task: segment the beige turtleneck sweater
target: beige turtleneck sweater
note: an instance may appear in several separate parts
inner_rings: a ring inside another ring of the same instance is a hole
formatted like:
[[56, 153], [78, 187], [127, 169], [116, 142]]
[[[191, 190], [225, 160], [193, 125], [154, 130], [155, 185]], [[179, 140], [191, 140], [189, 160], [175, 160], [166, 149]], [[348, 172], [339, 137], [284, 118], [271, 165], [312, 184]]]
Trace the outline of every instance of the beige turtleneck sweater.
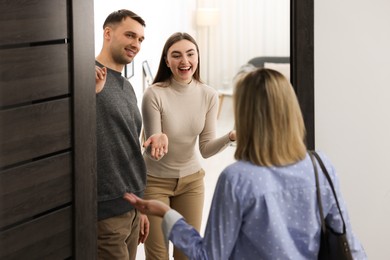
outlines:
[[167, 178], [180, 178], [197, 172], [202, 168], [195, 147], [198, 136], [199, 138], [199, 151], [205, 159], [223, 150], [229, 143], [229, 133], [219, 138], [216, 138], [217, 112], [218, 108], [218, 94], [216, 90], [193, 79], [190, 84], [183, 84], [172, 79], [168, 86], [163, 86], [159, 82], [147, 88], [144, 94], [142, 104], [142, 111], [145, 133], [147, 138], [153, 134], [158, 133], [165, 133], [168, 137], [168, 153], [161, 159], [157, 161], [146, 155], [144, 156], [147, 167], [148, 174], [156, 177]]

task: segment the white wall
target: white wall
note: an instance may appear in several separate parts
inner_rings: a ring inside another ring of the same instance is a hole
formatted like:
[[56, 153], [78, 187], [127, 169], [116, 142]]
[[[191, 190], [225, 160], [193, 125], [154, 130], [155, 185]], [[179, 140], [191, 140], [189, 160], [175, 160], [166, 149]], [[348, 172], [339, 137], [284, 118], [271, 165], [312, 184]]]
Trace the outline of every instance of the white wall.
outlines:
[[315, 49], [315, 106], [316, 148], [324, 151], [333, 161], [341, 180], [341, 186], [349, 211], [354, 230], [366, 249], [369, 259], [389, 259], [390, 209], [390, 102], [390, 0], [343, 0], [315, 1]]
[[[242, 65], [257, 56], [290, 56], [290, 0], [214, 0], [214, 5], [219, 11], [219, 21], [214, 25], [210, 27], [210, 47], [208, 51], [207, 45], [201, 45], [203, 55], [208, 55], [208, 57], [203, 57], [203, 62], [209, 57], [210, 69], [201, 74], [206, 76], [210, 73], [209, 77], [203, 79], [208, 79], [208, 83], [217, 89], [232, 87], [232, 80]], [[203, 63], [202, 67], [207, 64]]]

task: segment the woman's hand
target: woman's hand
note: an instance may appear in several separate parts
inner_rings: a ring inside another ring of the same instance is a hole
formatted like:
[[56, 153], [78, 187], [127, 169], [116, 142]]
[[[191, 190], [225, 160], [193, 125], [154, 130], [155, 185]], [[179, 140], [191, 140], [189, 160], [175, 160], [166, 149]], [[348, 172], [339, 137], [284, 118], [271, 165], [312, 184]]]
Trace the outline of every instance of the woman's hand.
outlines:
[[168, 151], [168, 138], [166, 134], [160, 133], [159, 134], [155, 134], [151, 136], [144, 142], [143, 146], [146, 148], [150, 145], [150, 156], [155, 159], [158, 160], [162, 158]]
[[131, 193], [125, 193], [123, 197], [126, 200], [130, 203], [138, 210], [143, 214], [157, 216], [162, 217], [164, 216], [166, 212], [170, 210], [170, 207], [162, 202], [157, 200], [144, 200]]
[[95, 66], [95, 78], [96, 84], [95, 89], [96, 93], [98, 93], [102, 91], [104, 87], [106, 81], [107, 75], [107, 69], [106, 67], [100, 68], [99, 66]]
[[236, 141], [236, 132], [237, 131], [233, 130], [229, 132], [229, 140], [233, 142]]

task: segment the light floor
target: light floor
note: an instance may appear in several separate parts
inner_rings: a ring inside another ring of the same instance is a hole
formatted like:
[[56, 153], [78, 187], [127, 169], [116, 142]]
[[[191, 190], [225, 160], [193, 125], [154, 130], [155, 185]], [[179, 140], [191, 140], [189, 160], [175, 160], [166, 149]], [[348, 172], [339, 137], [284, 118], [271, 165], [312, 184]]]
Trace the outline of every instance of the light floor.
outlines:
[[[224, 168], [231, 163], [234, 162], [234, 156], [235, 146], [228, 146], [225, 150], [214, 156], [210, 158], [206, 159], [201, 158], [202, 166], [206, 173], [204, 181], [205, 185], [205, 200], [201, 232], [203, 234], [206, 224], [209, 210], [215, 186], [217, 180], [219, 175]], [[228, 132], [233, 129], [234, 125], [233, 113], [232, 108], [232, 101], [231, 97], [225, 97], [223, 103], [217, 126], [218, 136], [224, 135]], [[138, 247], [137, 256], [137, 260], [144, 260], [145, 258], [143, 245], [142, 244]], [[170, 247], [171, 254], [170, 252], [171, 259], [173, 259], [172, 254], [172, 244]]]

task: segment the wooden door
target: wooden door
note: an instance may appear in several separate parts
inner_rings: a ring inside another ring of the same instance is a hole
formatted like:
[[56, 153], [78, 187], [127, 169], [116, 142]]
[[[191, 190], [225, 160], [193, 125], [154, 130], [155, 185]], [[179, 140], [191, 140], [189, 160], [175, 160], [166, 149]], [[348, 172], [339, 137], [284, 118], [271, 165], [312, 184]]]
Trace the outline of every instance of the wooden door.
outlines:
[[94, 76], [93, 1], [53, 0], [1, 0], [0, 8], [0, 172], [0, 259], [94, 259], [96, 255], [96, 200], [95, 109]]

